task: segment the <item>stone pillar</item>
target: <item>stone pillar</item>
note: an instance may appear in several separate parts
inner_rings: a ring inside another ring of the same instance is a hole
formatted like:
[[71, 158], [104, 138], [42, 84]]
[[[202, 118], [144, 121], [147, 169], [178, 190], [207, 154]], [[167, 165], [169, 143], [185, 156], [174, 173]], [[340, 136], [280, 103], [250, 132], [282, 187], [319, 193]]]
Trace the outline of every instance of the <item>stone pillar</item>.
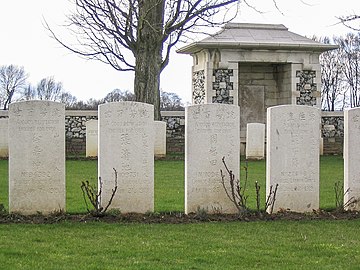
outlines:
[[218, 50], [204, 50], [193, 55], [194, 60], [193, 71], [193, 104], [221, 103], [226, 104], [231, 104], [238, 105], [238, 63], [225, 61], [221, 62], [221, 52]]
[[193, 56], [192, 79], [192, 104], [203, 104], [207, 103], [208, 98], [208, 94], [207, 91], [209, 83], [207, 79], [209, 78], [208, 60], [208, 54], [204, 51], [200, 51], [202, 52], [195, 53]]
[[312, 62], [305, 63], [301, 64], [292, 64], [292, 87], [293, 97], [292, 104], [300, 105], [304, 105], [316, 107], [320, 109], [321, 107], [321, 100], [320, 96], [321, 90], [321, 74], [320, 65], [318, 60], [319, 54], [312, 55], [312, 53], [309, 57]]

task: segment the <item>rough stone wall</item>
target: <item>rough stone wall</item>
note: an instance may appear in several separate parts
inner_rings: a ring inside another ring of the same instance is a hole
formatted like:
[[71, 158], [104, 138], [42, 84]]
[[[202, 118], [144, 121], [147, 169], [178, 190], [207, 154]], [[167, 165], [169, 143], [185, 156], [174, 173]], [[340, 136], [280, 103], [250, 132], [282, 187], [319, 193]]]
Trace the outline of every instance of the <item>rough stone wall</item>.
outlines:
[[193, 92], [192, 94], [193, 104], [204, 104], [205, 102], [205, 72], [204, 70], [200, 70], [193, 73], [192, 84], [193, 82]]
[[166, 122], [166, 147], [167, 153], [184, 153], [185, 149], [185, 117], [184, 112], [176, 112], [176, 114], [172, 115], [168, 112], [162, 112], [162, 118], [161, 120]]
[[97, 111], [66, 111], [65, 122], [65, 127], [66, 149], [66, 155], [80, 155], [85, 154], [86, 150], [86, 121], [93, 119], [97, 119]]
[[339, 154], [339, 155], [343, 153], [343, 149], [344, 127], [344, 118], [342, 113], [337, 112], [333, 113], [327, 112], [323, 114], [321, 126], [324, 148], [324, 154]]
[[343, 138], [344, 136], [344, 117], [342, 116], [323, 116], [322, 119], [322, 137], [325, 138], [332, 138], [336, 137]]
[[233, 77], [233, 69], [216, 69], [214, 70], [213, 71], [213, 77], [214, 79], [212, 87], [215, 92], [215, 96], [212, 97], [212, 103], [217, 103], [234, 104], [234, 101], [233, 96], [230, 95], [230, 91], [234, 90], [233, 83], [230, 78]]
[[317, 86], [315, 82], [316, 75], [316, 71], [310, 70], [297, 70], [296, 73], [296, 77], [298, 77], [299, 81], [296, 85], [296, 89], [300, 94], [300, 96], [296, 98], [296, 104], [299, 105], [305, 105], [312, 106], [316, 105], [316, 98], [313, 93], [317, 91]]
[[65, 130], [66, 134], [65, 134], [67, 138], [86, 138], [86, 121], [90, 120], [91, 119], [97, 119], [97, 116], [65, 116]]
[[[86, 134], [85, 121], [92, 119], [97, 119], [97, 112], [95, 111], [74, 111], [66, 111], [65, 130], [66, 134], [66, 147], [67, 155], [75, 155], [85, 153], [86, 148]], [[324, 140], [324, 154], [342, 154], [343, 150], [344, 124], [343, 112], [322, 112], [322, 121], [321, 125], [322, 129], [322, 136]], [[179, 112], [162, 112], [162, 121], [167, 122], [167, 152], [184, 153], [185, 145], [185, 115], [183, 111]], [[0, 118], [7, 118], [7, 111], [0, 111]]]
[[[98, 119], [96, 110], [90, 114], [84, 110], [82, 116], [79, 110], [76, 115], [66, 115], [65, 120], [66, 144], [67, 155], [73, 155], [84, 154], [86, 150], [86, 121], [93, 119]], [[167, 153], [175, 152], [176, 153], [184, 153], [185, 145], [185, 116], [184, 112], [168, 112], [162, 112], [162, 121], [165, 121], [167, 125], [166, 135], [167, 145]]]

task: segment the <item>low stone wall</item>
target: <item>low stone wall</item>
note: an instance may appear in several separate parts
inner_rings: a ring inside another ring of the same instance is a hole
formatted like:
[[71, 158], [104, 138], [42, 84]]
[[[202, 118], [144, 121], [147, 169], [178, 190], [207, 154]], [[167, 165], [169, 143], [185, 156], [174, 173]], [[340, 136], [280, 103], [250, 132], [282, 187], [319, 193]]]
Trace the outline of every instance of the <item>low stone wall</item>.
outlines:
[[324, 154], [336, 154], [341, 155], [343, 152], [344, 125], [344, 115], [342, 111], [328, 112], [324, 111], [322, 112], [321, 127], [323, 140], [324, 150]]
[[[67, 155], [74, 155], [85, 154], [86, 148], [86, 129], [85, 124], [89, 119], [98, 119], [97, 111], [75, 111], [67, 110], [65, 118], [66, 150]], [[344, 119], [343, 112], [323, 112], [322, 114], [322, 122], [321, 122], [323, 142], [324, 142], [324, 154], [336, 154], [340, 155], [343, 153]], [[167, 153], [184, 153], [185, 149], [185, 111], [161, 111], [162, 121], [166, 121], [167, 127], [166, 135], [167, 145]], [[7, 111], [0, 111], [0, 118], [7, 118]]]
[[86, 150], [86, 121], [93, 119], [97, 119], [98, 115], [97, 111], [77, 111], [67, 110], [65, 118], [65, 129], [66, 147], [66, 151], [67, 155], [74, 155], [85, 154]]
[[166, 122], [166, 147], [167, 153], [185, 153], [185, 111], [164, 111], [160, 113], [162, 118], [161, 120]]
[[[98, 119], [97, 111], [66, 111], [65, 121], [66, 143], [66, 150], [68, 155], [75, 155], [84, 154], [86, 150], [86, 128], [85, 124], [87, 120], [94, 119]], [[166, 136], [167, 144], [167, 153], [184, 153], [185, 145], [185, 115], [184, 111], [161, 111], [162, 121], [166, 122], [167, 126]]]

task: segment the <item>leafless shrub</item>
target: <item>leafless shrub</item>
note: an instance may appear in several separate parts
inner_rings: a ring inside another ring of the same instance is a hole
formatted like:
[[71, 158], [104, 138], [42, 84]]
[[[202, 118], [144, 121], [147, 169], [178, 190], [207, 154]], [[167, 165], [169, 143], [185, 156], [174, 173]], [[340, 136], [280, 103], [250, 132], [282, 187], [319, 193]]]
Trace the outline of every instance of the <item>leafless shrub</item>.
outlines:
[[276, 184], [274, 189], [272, 184], [270, 187], [270, 190], [265, 203], [265, 211], [269, 213], [271, 215], [273, 212], [274, 207], [276, 199], [277, 190], [278, 188], [278, 184]]
[[350, 208], [359, 201], [357, 200], [356, 200], [354, 196], [350, 197], [345, 203], [344, 200], [344, 196], [350, 192], [350, 188], [348, 188], [344, 193], [343, 190], [344, 188], [340, 181], [338, 181], [334, 184], [335, 200], [335, 204], [336, 210], [340, 211], [344, 211], [345, 209]]
[[257, 212], [260, 213], [260, 184], [259, 186], [258, 181], [255, 182], [256, 199], [256, 204]]
[[[223, 163], [228, 176], [229, 186], [228, 188], [225, 181], [226, 177], [222, 170], [220, 170], [221, 175], [221, 179], [222, 185], [225, 191], [227, 196], [237, 209], [240, 215], [249, 212], [249, 208], [247, 206], [247, 202], [248, 196], [245, 194], [247, 190], [248, 176], [249, 170], [247, 160], [244, 167], [245, 171], [245, 177], [243, 186], [240, 185], [239, 179], [235, 179], [235, 176], [232, 171], [228, 167], [225, 161], [225, 157], [223, 157], [222, 160]], [[272, 215], [276, 197], [277, 190], [279, 185], [277, 183], [274, 190], [272, 185], [270, 188], [270, 191], [266, 200], [265, 205], [265, 211]], [[256, 210], [259, 215], [262, 216], [262, 211], [260, 208], [261, 203], [260, 194], [260, 185], [256, 180], [255, 184], [256, 202]]]
[[[242, 186], [241, 187], [239, 179], [235, 179], [235, 175], [233, 174], [232, 170], [229, 169], [225, 161], [225, 157], [223, 157], [222, 160], [229, 179], [230, 188], [227, 188], [225, 178], [226, 178], [222, 170], [220, 170], [221, 175], [221, 179], [222, 185], [225, 191], [227, 196], [230, 200], [235, 206], [240, 214], [244, 214], [247, 210], [247, 206], [246, 205], [248, 196], [245, 195], [247, 179], [247, 174], [246, 172], [246, 177], [244, 181], [244, 185]], [[245, 170], [247, 173], [247, 166], [245, 166]]]
[[[110, 198], [108, 202], [105, 207], [103, 207], [101, 201], [101, 197], [103, 189], [103, 184], [102, 179], [103, 178], [99, 177], [99, 188], [97, 189], [96, 185], [93, 185], [88, 182], [90, 181], [82, 181], [81, 185], [81, 189], [83, 194], [83, 196], [87, 209], [87, 211], [95, 216], [100, 216], [104, 214], [108, 209], [111, 204], [116, 193], [118, 187], [117, 184], [117, 172], [115, 168], [113, 168], [114, 172], [114, 188], [112, 189], [112, 193]], [[90, 208], [88, 202], [89, 200], [91, 204], [94, 209], [90, 210]]]

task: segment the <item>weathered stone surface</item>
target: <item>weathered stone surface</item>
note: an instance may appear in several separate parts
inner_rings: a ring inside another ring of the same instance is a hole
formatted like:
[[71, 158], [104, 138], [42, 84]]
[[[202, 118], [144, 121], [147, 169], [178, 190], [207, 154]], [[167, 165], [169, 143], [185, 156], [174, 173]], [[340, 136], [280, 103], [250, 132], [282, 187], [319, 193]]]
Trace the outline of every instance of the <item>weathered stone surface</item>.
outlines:
[[336, 116], [328, 116], [329, 112], [323, 112], [328, 114], [324, 116], [322, 116], [322, 137], [327, 138], [340, 137], [341, 139], [344, 135], [344, 117], [342, 116], [336, 115], [340, 113], [336, 112], [335, 111]]
[[296, 98], [296, 104], [299, 105], [305, 105], [312, 106], [316, 105], [316, 98], [317, 86], [315, 82], [316, 72], [315, 70], [297, 70], [296, 73], [296, 77], [298, 77], [299, 81], [296, 85], [296, 90], [299, 91], [300, 96]]
[[166, 122], [162, 121], [156, 121], [154, 122], [155, 126], [155, 134], [154, 153], [155, 157], [161, 158], [166, 156]]
[[241, 110], [241, 129], [243, 133], [246, 132], [247, 123], [264, 123], [265, 113], [265, 107], [264, 100], [265, 90], [264, 86], [254, 86], [249, 85], [245, 86], [240, 86], [240, 94], [239, 103]]
[[246, 146], [246, 159], [264, 159], [265, 141], [264, 143], [265, 137], [265, 124], [261, 123], [248, 123], [247, 125]]
[[98, 162], [99, 166], [98, 171], [103, 183], [103, 188], [101, 200], [102, 205], [105, 206], [109, 200], [114, 186], [114, 174], [113, 167], [118, 171], [118, 190], [112, 202], [111, 208], [120, 209], [121, 212], [134, 212], [143, 213], [154, 210], [154, 133], [153, 106], [148, 104], [128, 101], [130, 102], [118, 102], [103, 104], [99, 106], [99, 157]]
[[193, 72], [192, 84], [193, 82], [193, 88], [192, 99], [194, 104], [203, 104], [205, 101], [206, 96], [205, 93], [205, 79], [204, 70], [199, 70], [201, 71]]
[[278, 184], [274, 211], [278, 211], [281, 209], [287, 209], [298, 212], [307, 212], [319, 208], [319, 164], [320, 112], [317, 108], [305, 106], [287, 105], [272, 107], [267, 109], [267, 152], [266, 183], [267, 197], [270, 192], [270, 186], [274, 187]]
[[234, 103], [234, 99], [230, 92], [232, 90], [234, 90], [233, 83], [234, 82], [230, 79], [233, 77], [233, 69], [217, 69], [213, 70], [213, 76], [214, 80], [212, 84], [215, 94], [212, 98], [212, 103], [217, 103], [232, 104]]
[[186, 140], [185, 153], [185, 213], [195, 212], [201, 209], [211, 212], [235, 213], [236, 209], [232, 202], [228, 198], [221, 182], [220, 168], [224, 171], [224, 167], [222, 163], [222, 157], [224, 157], [228, 166], [233, 172], [236, 178], [239, 179], [240, 151], [240, 128], [239, 107], [234, 105], [216, 104], [206, 104], [187, 107], [185, 113], [186, 125], [185, 136]]
[[66, 139], [79, 138], [85, 138], [86, 134], [86, 122], [92, 119], [97, 120], [97, 112], [95, 111], [75, 111], [69, 110], [71, 111], [66, 111], [65, 122]]
[[360, 207], [360, 144], [359, 140], [360, 136], [360, 108], [352, 108], [344, 111], [344, 195], [344, 203], [347, 203], [352, 197], [359, 202], [349, 205], [348, 209], [360, 211]]
[[320, 148], [319, 152], [320, 150], [320, 155], [324, 155], [324, 140], [321, 136], [320, 138]]
[[24, 214], [33, 214], [39, 212], [46, 214], [54, 211], [65, 210], [65, 137], [64, 124], [65, 112], [64, 105], [59, 103], [48, 101], [26, 101], [24, 102], [12, 103], [9, 107], [9, 208], [10, 212], [18, 212]]
[[89, 157], [97, 157], [98, 155], [98, 120], [93, 120], [93, 119], [86, 122], [86, 156]]
[[6, 118], [0, 118], [0, 158], [7, 158], [8, 156], [8, 119]]

